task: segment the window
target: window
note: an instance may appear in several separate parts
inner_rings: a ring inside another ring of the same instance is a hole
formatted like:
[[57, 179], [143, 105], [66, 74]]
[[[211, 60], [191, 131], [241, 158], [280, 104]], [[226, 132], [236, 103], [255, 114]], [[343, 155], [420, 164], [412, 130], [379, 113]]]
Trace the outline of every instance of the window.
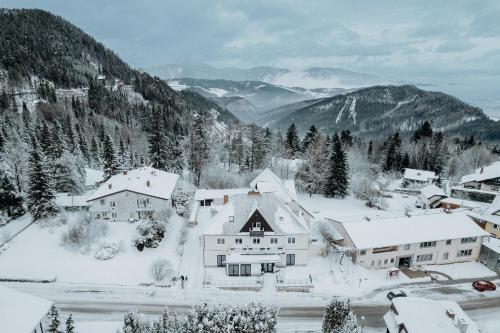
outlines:
[[381, 264], [381, 260], [378, 260], [377, 265], [380, 266]]
[[416, 259], [417, 262], [423, 262], [430, 261], [432, 260], [432, 256], [434, 255], [431, 254], [426, 254], [422, 255], [418, 255]]
[[242, 239], [240, 238], [236, 238], [235, 240], [235, 244], [242, 244]]
[[115, 219], [117, 218], [117, 213], [112, 213], [112, 218]]
[[447, 240], [446, 241], [446, 245], [451, 245], [452, 241], [451, 239]]
[[221, 245], [225, 244], [225, 239], [223, 238], [218, 238], [217, 240], [217, 244]]
[[436, 245], [436, 241], [433, 241], [429, 242], [424, 242], [420, 243], [420, 248], [424, 248], [435, 247]]
[[279, 219], [280, 222], [283, 222], [284, 218], [283, 216], [280, 216]]
[[409, 250], [411, 245], [412, 244], [405, 244], [404, 246], [404, 250]]
[[450, 253], [446, 252], [443, 254], [443, 260], [448, 260], [449, 256], [449, 254]]
[[100, 199], [100, 203], [101, 205], [105, 205], [105, 199]]
[[289, 237], [288, 239], [288, 243], [291, 244], [295, 244], [295, 238], [293, 237]]
[[217, 267], [223, 267], [225, 266], [226, 256], [227, 255], [217, 255]]
[[250, 276], [251, 274], [251, 265], [249, 264], [241, 264], [240, 267], [240, 275], [243, 276]]
[[261, 228], [261, 223], [260, 221], [256, 221], [252, 223], [252, 227], [253, 229], [257, 229], [260, 230]]
[[239, 265], [237, 264], [229, 264], [227, 270], [228, 268], [228, 275], [231, 276], [239, 276]]
[[470, 256], [472, 255], [472, 249], [468, 249], [466, 250], [462, 250], [457, 253], [457, 257], [461, 257]]
[[295, 265], [295, 254], [287, 254], [286, 257], [286, 264], [287, 266], [291, 266]]
[[234, 216], [229, 216], [229, 222], [234, 222]]
[[500, 229], [500, 226], [496, 224], [493, 224], [493, 228], [496, 229]]
[[271, 238], [270, 241], [271, 244], [277, 244], [278, 242], [278, 238]]
[[366, 253], [366, 249], [360, 251], [360, 255], [365, 255]]
[[391, 258], [390, 262], [393, 263], [394, 263], [394, 258]]
[[385, 259], [384, 262], [384, 264], [387, 264], [388, 263], [388, 259]]
[[374, 266], [375, 262], [373, 261], [371, 261], [371, 266]]
[[462, 244], [467, 243], [475, 243], [477, 241], [477, 237], [469, 237], [465, 238], [462, 238], [461, 241]]
[[260, 238], [253, 238], [253, 244], [260, 244]]
[[110, 207], [116, 207], [116, 205], [114, 201], [110, 201]]

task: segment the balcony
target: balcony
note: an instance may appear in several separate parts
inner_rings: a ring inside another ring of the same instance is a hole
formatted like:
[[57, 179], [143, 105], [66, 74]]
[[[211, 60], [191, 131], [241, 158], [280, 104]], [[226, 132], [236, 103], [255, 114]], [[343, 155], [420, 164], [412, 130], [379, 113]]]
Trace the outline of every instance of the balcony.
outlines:
[[251, 228], [249, 232], [250, 232], [250, 237], [263, 237], [264, 235], [264, 230], [261, 228]]

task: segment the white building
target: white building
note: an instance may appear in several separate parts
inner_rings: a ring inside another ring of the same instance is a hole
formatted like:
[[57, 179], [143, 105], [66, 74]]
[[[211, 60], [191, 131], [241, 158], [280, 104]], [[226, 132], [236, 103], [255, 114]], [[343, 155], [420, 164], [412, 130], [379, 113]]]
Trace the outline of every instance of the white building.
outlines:
[[419, 185], [421, 186], [432, 183], [438, 178], [433, 171], [429, 171], [415, 169], [405, 168], [405, 171], [403, 177], [405, 184], [409, 186], [414, 185]]
[[126, 171], [120, 174], [113, 176], [97, 188], [95, 192], [89, 196], [87, 200], [90, 204], [90, 211], [95, 218], [114, 221], [127, 221], [131, 219], [140, 219], [150, 217], [154, 214], [172, 208], [172, 196], [177, 189], [177, 185], [180, 175], [158, 170], [151, 167], [143, 167], [134, 170]]
[[441, 264], [447, 264], [459, 262], [477, 261], [483, 238], [489, 235], [462, 212], [445, 213], [441, 212], [420, 215], [371, 219], [337, 220], [330, 219], [333, 225], [344, 239], [338, 243], [351, 251], [353, 262], [374, 269], [405, 266], [412, 267], [420, 265]]
[[482, 167], [475, 170], [473, 174], [463, 176], [460, 181], [461, 185], [465, 188], [472, 189], [489, 191], [500, 192], [500, 160], [487, 166]]
[[456, 302], [450, 301], [439, 301], [415, 297], [398, 297], [393, 299], [390, 309], [384, 316], [385, 321], [388, 333], [479, 333], [480, 331], [476, 325], [461, 308]]
[[309, 230], [306, 222], [298, 205], [292, 205], [283, 201], [274, 193], [262, 193], [253, 191], [246, 194], [232, 196], [229, 200], [212, 219], [210, 227], [203, 233], [204, 261], [206, 267], [225, 267], [227, 275], [234, 276], [242, 276], [259, 275], [263, 272], [274, 272], [275, 267], [280, 267], [298, 265], [307, 265], [309, 246]]
[[45, 332], [42, 321], [48, 312], [52, 304], [51, 301], [29, 295], [0, 285], [0, 332], [4, 333], [41, 333]]
[[56, 194], [55, 198], [55, 202], [58, 207], [63, 210], [68, 211], [88, 211], [91, 203], [87, 202], [88, 196], [87, 194], [81, 195], [72, 195], [66, 192], [61, 192]]
[[437, 208], [440, 204], [441, 200], [448, 197], [444, 191], [433, 183], [422, 188], [420, 191], [419, 197], [417, 201], [421, 206], [423, 208]]
[[245, 194], [252, 190], [249, 188], [239, 188], [235, 189], [196, 189], [194, 196], [194, 201], [192, 205], [189, 220], [190, 224], [197, 224], [199, 216], [198, 215], [201, 210], [206, 209], [211, 209], [206, 207], [216, 207], [221, 206], [228, 202], [231, 197], [235, 195]]

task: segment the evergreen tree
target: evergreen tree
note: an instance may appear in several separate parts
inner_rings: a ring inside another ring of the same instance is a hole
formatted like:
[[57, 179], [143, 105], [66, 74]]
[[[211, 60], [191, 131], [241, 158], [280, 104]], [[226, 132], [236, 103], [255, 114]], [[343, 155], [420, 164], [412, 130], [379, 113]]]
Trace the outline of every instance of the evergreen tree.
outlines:
[[350, 132], [350, 130], [343, 130], [341, 133], [340, 140], [344, 147], [349, 147], [353, 145], [353, 138]]
[[74, 321], [72, 317], [72, 314], [70, 314], [67, 319], [66, 322], [66, 328], [65, 333], [75, 333]]
[[315, 126], [313, 124], [309, 129], [304, 138], [302, 142], [302, 150], [303, 152], [307, 151], [308, 148], [311, 143], [317, 139], [318, 132]]
[[24, 213], [23, 202], [23, 198], [19, 192], [15, 187], [13, 182], [3, 170], [1, 170], [0, 181], [0, 211], [5, 213], [9, 217], [14, 217], [22, 215]]
[[0, 95], [0, 111], [3, 111], [1, 112], [8, 110], [10, 105], [9, 100], [9, 98], [5, 90], [3, 87], [2, 92]]
[[31, 155], [29, 161], [29, 173], [27, 199], [27, 204], [33, 219], [35, 221], [55, 215], [58, 211], [54, 201], [55, 198], [50, 170], [48, 170], [43, 153], [36, 139], [33, 138]]
[[349, 193], [347, 193], [349, 181], [348, 176], [348, 170], [347, 159], [341, 143], [339, 137], [336, 135], [334, 135], [332, 145], [332, 151], [328, 168], [328, 171], [325, 183], [325, 196], [330, 197], [334, 197], [343, 198]]
[[152, 120], [151, 127], [148, 139], [149, 147], [149, 157], [151, 161], [152, 167], [161, 170], [168, 171], [168, 164], [170, 160], [170, 155], [168, 149], [168, 145], [169, 143], [165, 134], [164, 129], [163, 118], [158, 107], [153, 106], [152, 111]]
[[209, 158], [209, 135], [207, 125], [205, 121], [207, 115], [200, 113], [195, 117], [190, 134], [190, 150], [189, 163], [190, 167], [193, 172], [195, 177], [194, 182], [196, 186], [199, 186], [202, 172]]
[[300, 149], [299, 143], [299, 139], [297, 133], [296, 127], [294, 123], [292, 123], [288, 129], [287, 131], [286, 140], [285, 146], [287, 154], [287, 158], [294, 159], [296, 155], [296, 154]]
[[59, 316], [59, 312], [56, 307], [52, 305], [49, 310], [47, 317], [49, 323], [48, 327], [47, 332], [54, 333], [58, 333], [59, 331], [60, 321]]
[[118, 156], [119, 158], [119, 169], [123, 171], [124, 170], [128, 170], [130, 169], [130, 165], [127, 152], [123, 141], [120, 137], [119, 150]]
[[431, 138], [433, 134], [433, 131], [429, 121], [425, 121], [414, 133], [412, 140], [416, 142], [423, 138]]
[[56, 120], [51, 134], [50, 132], [51, 140], [51, 146], [48, 154], [52, 160], [58, 159], [67, 148], [66, 142], [66, 138], [61, 124]]
[[356, 317], [352, 311], [350, 305], [350, 301], [333, 300], [325, 309], [322, 326], [322, 333], [359, 333], [360, 331], [358, 326]]
[[367, 153], [367, 156], [369, 161], [372, 161], [373, 153], [373, 143], [371, 139], [369, 142]]
[[105, 139], [103, 143], [103, 149], [102, 156], [104, 176], [104, 180], [108, 179], [112, 176], [118, 173], [118, 165], [116, 159], [116, 155], [114, 145], [112, 140], [108, 133], [106, 134]]

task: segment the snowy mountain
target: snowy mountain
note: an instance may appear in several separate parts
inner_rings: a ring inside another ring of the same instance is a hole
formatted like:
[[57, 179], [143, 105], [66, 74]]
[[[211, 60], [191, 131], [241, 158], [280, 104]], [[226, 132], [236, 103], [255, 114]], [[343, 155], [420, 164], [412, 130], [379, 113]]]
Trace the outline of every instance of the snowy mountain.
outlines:
[[391, 132], [398, 131], [403, 133], [413, 131], [425, 120], [429, 120], [435, 129], [466, 135], [472, 134], [490, 139], [499, 139], [500, 123], [492, 120], [479, 108], [471, 106], [454, 97], [443, 93], [426, 91], [410, 85], [403, 86], [376, 86], [362, 89], [342, 95], [305, 102], [304, 105], [298, 104], [293, 104], [274, 110], [274, 117], [264, 120], [268, 125], [284, 130], [294, 121], [300, 133], [305, 133], [310, 126], [314, 125], [328, 133], [332, 133], [348, 129], [356, 135], [383, 136]]

